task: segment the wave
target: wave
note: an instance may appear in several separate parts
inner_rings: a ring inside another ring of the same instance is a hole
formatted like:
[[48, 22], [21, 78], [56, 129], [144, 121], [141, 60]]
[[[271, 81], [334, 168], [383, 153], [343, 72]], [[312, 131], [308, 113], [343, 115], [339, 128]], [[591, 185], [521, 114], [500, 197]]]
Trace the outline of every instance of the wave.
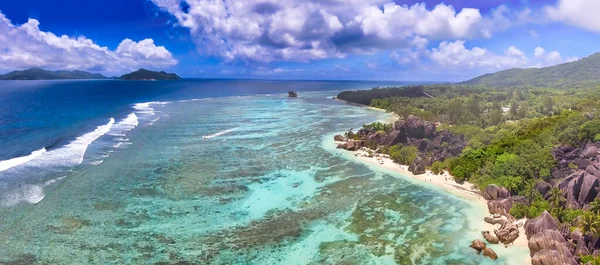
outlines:
[[187, 102], [202, 101], [209, 100], [212, 98], [196, 98], [196, 99], [180, 100], [177, 102], [183, 103]]
[[238, 129], [238, 127], [237, 127], [235, 128], [234, 128], [218, 132], [214, 134], [202, 136], [204, 137], [201, 138], [205, 139], [209, 139], [223, 135], [234, 131]]
[[127, 132], [131, 130], [139, 125], [138, 116], [134, 113], [130, 113], [126, 118], [119, 122], [115, 124], [114, 125], [111, 130], [108, 134], [112, 136], [125, 136]]
[[41, 155], [47, 151], [44, 147], [42, 149], [34, 151], [29, 155], [27, 156], [13, 158], [8, 160], [0, 161], [0, 172], [4, 171], [8, 169], [28, 162], [32, 160]]
[[5, 207], [9, 207], [18, 204], [22, 202], [26, 202], [30, 204], [36, 204], [40, 202], [45, 196], [44, 191], [42, 186], [39, 185], [23, 184], [18, 187], [10, 190], [6, 192], [2, 192], [0, 196], [0, 206]]

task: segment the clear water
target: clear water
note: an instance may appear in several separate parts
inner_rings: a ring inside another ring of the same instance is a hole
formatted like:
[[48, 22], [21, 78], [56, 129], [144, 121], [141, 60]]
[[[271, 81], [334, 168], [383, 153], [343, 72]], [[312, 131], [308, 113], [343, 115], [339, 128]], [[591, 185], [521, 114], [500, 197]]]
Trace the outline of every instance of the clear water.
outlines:
[[384, 113], [330, 99], [336, 91], [305, 92], [291, 100], [284, 94], [241, 95], [189, 100], [190, 96], [163, 96], [174, 100], [143, 104], [132, 102], [106, 103], [106, 109], [121, 109], [122, 115], [106, 116], [107, 111], [94, 106], [88, 119], [81, 118], [81, 123], [94, 123], [95, 127], [83, 132], [63, 145], [12, 163], [18, 164], [0, 172], [0, 262], [23, 264], [522, 264], [508, 260], [507, 255], [494, 262], [477, 255], [467, 245], [481, 233], [468, 217], [476, 210], [472, 204], [432, 188], [415, 183], [403, 177], [355, 161], [350, 153], [336, 150], [332, 140], [334, 134], [389, 116]]

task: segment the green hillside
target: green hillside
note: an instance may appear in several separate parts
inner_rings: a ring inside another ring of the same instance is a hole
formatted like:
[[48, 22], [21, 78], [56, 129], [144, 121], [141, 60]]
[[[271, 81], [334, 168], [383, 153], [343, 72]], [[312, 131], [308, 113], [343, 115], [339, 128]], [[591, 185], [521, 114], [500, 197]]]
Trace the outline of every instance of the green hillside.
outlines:
[[521, 86], [546, 87], [562, 88], [563, 87], [576, 87], [592, 85], [600, 85], [600, 53], [597, 53], [577, 61], [544, 68], [512, 69], [501, 71], [496, 73], [483, 75], [459, 84], [482, 85], [498, 87]]

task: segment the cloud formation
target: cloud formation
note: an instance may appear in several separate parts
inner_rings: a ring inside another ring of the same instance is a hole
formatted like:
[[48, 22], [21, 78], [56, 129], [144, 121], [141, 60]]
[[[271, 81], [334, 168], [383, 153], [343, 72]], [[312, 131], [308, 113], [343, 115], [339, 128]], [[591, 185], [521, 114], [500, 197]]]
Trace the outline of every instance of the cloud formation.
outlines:
[[433, 48], [429, 54], [430, 59], [440, 66], [445, 68], [460, 69], [474, 69], [501, 70], [516, 67], [526, 67], [528, 64], [528, 60], [524, 52], [511, 45], [504, 54], [500, 55], [491, 52], [486, 49], [478, 47], [474, 47], [470, 49], [466, 48], [463, 41], [449, 42], [445, 41], [440, 43], [438, 48]]
[[546, 6], [544, 10], [548, 18], [555, 21], [564, 22], [591, 31], [600, 32], [600, 18], [598, 15], [598, 10], [600, 10], [600, 1], [596, 0], [560, 0], [554, 5]]
[[439, 4], [429, 10], [425, 4], [400, 5], [384, 0], [308, 0], [304, 1], [292, 0], [188, 0], [152, 0], [160, 9], [169, 13], [176, 18], [179, 26], [189, 29], [191, 35], [201, 53], [222, 58], [228, 61], [242, 60], [263, 62], [280, 61], [307, 61], [328, 58], [343, 58], [350, 54], [369, 54], [377, 51], [413, 47], [415, 39], [434, 40], [482, 38], [489, 38], [494, 31], [508, 27], [510, 23], [510, 11], [502, 6], [483, 16], [478, 9], [464, 8], [459, 11], [448, 5]]
[[13, 25], [4, 14], [0, 12], [0, 70], [23, 69], [33, 67], [42, 67], [52, 69], [81, 70], [87, 70], [114, 73], [133, 70], [141, 67], [156, 68], [170, 67], [178, 63], [164, 46], [156, 46], [151, 38], [136, 42], [129, 39], [122, 40], [117, 49], [113, 51], [101, 46], [82, 36], [78, 37], [60, 36], [40, 30], [38, 20], [32, 19], [21, 25]]

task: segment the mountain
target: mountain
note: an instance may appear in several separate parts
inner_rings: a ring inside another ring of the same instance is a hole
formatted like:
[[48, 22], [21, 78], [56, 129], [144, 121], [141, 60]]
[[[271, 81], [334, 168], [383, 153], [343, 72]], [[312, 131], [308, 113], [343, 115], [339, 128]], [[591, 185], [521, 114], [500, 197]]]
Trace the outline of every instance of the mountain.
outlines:
[[597, 53], [577, 61], [571, 62], [549, 67], [539, 68], [518, 69], [518, 68], [501, 71], [496, 73], [483, 75], [459, 84], [484, 85], [497, 87], [512, 86], [556, 87], [554, 88], [593, 85], [600, 84], [600, 53]]
[[128, 74], [123, 75], [118, 79], [125, 80], [178, 80], [182, 78], [173, 73], [167, 73], [163, 71], [160, 72], [152, 71], [144, 69], [140, 69], [138, 70]]
[[39, 68], [31, 68], [31, 69], [20, 71], [15, 71], [8, 73], [4, 75], [0, 75], [0, 80], [44, 80], [67, 79], [105, 79], [108, 78], [98, 73], [94, 74], [88, 72], [75, 70], [76, 71], [52, 71], [46, 70]]

